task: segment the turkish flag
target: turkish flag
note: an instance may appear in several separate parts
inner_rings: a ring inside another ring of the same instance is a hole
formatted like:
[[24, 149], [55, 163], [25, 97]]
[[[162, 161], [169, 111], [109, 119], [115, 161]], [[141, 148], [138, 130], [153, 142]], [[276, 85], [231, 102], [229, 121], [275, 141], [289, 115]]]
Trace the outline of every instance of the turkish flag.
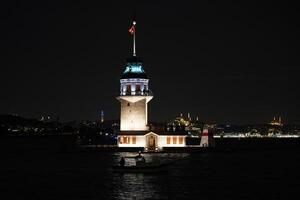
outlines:
[[136, 33], [135, 32], [135, 26], [133, 25], [128, 31], [132, 34]]

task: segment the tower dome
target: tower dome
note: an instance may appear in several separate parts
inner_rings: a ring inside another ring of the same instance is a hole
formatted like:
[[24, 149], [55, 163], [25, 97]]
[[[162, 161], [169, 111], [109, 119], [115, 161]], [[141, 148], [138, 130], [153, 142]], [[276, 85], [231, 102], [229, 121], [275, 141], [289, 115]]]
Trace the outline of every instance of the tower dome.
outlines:
[[138, 58], [134, 56], [133, 58], [127, 59], [126, 66], [124, 71], [121, 77], [121, 79], [148, 79], [146, 74], [144, 70], [142, 65], [142, 61]]
[[120, 79], [120, 95], [127, 95], [125, 96], [132, 95], [142, 95], [151, 96], [152, 94], [148, 87], [149, 85], [149, 80], [143, 68], [141, 59], [140, 59], [135, 56], [131, 57], [133, 58], [127, 59], [125, 69]]

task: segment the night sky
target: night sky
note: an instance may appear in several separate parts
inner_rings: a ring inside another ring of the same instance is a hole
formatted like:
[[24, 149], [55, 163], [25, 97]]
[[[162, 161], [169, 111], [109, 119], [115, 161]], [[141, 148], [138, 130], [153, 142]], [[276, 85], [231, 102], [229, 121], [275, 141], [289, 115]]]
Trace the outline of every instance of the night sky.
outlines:
[[[136, 4], [137, 14], [137, 55], [143, 59], [144, 67], [150, 79], [150, 88], [154, 94], [154, 98], [149, 104], [150, 121], [169, 121], [180, 113], [191, 113], [192, 117], [199, 116], [200, 120], [219, 123], [268, 123], [274, 116], [282, 116], [285, 123], [300, 123], [299, 66], [299, 11], [297, 6], [284, 1], [277, 3], [272, 2], [252, 1], [241, 3], [237, 1], [171, 1], [140, 1]], [[106, 119], [119, 119], [120, 103], [115, 99], [119, 91], [119, 80], [126, 60], [132, 53], [132, 36], [128, 33], [134, 9], [134, 1], [123, 1], [70, 2], [62, 1], [28, 1], [1, 3], [1, 45], [0, 114], [17, 114], [30, 118], [39, 118], [44, 115], [58, 116], [61, 121], [78, 120], [94, 120], [100, 118], [100, 109], [104, 110]]]

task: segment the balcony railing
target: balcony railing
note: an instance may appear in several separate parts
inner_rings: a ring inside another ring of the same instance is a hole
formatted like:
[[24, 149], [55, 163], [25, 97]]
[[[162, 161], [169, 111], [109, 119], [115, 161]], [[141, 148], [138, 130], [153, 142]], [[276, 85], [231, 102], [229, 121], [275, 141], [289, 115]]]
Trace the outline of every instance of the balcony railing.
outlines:
[[119, 95], [124, 96], [153, 96], [153, 94], [151, 90], [146, 90], [144, 91], [131, 91], [121, 92], [121, 94]]

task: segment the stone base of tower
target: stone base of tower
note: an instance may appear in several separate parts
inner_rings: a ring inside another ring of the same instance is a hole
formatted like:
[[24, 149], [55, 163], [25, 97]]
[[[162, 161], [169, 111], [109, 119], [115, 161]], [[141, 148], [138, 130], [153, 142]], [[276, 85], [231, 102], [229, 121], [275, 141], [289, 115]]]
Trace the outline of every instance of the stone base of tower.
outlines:
[[149, 130], [147, 123], [148, 119], [147, 118], [148, 115], [147, 110], [147, 104], [150, 100], [153, 97], [147, 96], [121, 96], [117, 98], [120, 101], [121, 105], [120, 126], [120, 130], [123, 131], [145, 131]]

